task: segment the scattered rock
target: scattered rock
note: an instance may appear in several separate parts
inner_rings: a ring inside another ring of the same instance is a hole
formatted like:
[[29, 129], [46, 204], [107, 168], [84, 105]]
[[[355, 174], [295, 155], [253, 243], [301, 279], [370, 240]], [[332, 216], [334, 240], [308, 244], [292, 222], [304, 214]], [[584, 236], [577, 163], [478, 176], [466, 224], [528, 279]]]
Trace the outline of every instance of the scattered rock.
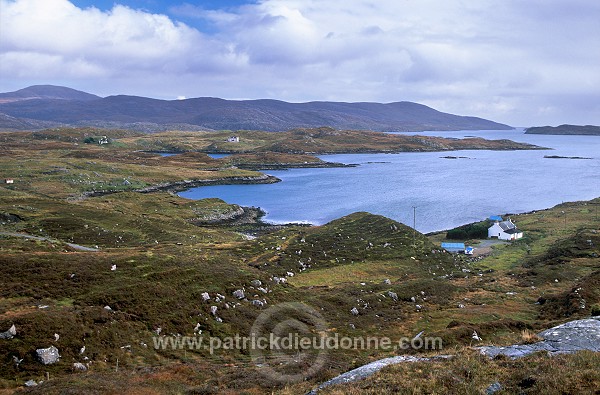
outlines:
[[208, 292], [204, 292], [201, 294], [203, 301], [206, 301], [210, 300], [210, 294], [209, 296]]
[[395, 301], [398, 301], [398, 296], [395, 292], [389, 291], [388, 291], [387, 295]]
[[17, 333], [15, 325], [14, 324], [5, 332], [0, 333], [0, 339], [12, 339]]
[[13, 356], [13, 360], [17, 368], [19, 367], [19, 365], [23, 362], [23, 358], [18, 358], [17, 356]]
[[257, 307], [263, 307], [264, 305], [264, 303], [262, 301], [258, 300], [252, 300], [251, 304]]
[[218, 309], [217, 306], [211, 306], [210, 309], [212, 315], [216, 315], [217, 309]]
[[357, 316], [359, 313], [358, 309], [355, 307], [353, 307], [350, 312], [355, 316]]
[[34, 380], [29, 380], [24, 383], [24, 385], [27, 387], [33, 387], [38, 385], [38, 383]]
[[259, 287], [263, 284], [262, 283], [260, 280], [256, 279], [251, 281], [251, 285], [255, 287]]
[[389, 285], [391, 285], [391, 280], [389, 279], [385, 279], [384, 282], [384, 284]]
[[59, 350], [55, 346], [51, 346], [51, 347], [43, 349], [36, 349], [36, 353], [39, 360], [42, 364], [47, 365], [56, 363], [60, 359]]
[[77, 371], [87, 371], [87, 369], [88, 369], [86, 365], [82, 363], [78, 363], [78, 362], [73, 364], [73, 369]]
[[236, 290], [232, 293], [234, 297], [236, 297], [238, 299], [243, 299], [245, 298], [245, 294], [243, 290], [241, 289], [237, 289], [239, 290]]
[[496, 382], [492, 384], [486, 389], [486, 395], [491, 395], [503, 389], [502, 385], [498, 382]]

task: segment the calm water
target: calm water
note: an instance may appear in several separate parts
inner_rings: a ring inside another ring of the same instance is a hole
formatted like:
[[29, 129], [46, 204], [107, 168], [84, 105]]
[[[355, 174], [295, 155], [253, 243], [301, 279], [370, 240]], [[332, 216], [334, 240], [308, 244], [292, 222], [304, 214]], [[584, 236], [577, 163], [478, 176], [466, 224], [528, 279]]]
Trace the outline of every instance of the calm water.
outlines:
[[[330, 161], [361, 165], [353, 168], [299, 169], [266, 172], [282, 179], [281, 183], [266, 185], [236, 185], [199, 187], [180, 193], [183, 197], [195, 199], [218, 197], [230, 203], [260, 207], [268, 212], [266, 220], [277, 223], [294, 222], [306, 222], [321, 224], [356, 211], [366, 211], [386, 216], [412, 226], [413, 220], [413, 206], [416, 206], [416, 223], [418, 231], [427, 232], [446, 229], [485, 218], [493, 214], [516, 213], [547, 208], [564, 201], [585, 200], [600, 196], [600, 136], [558, 136], [526, 135], [520, 129], [513, 131], [465, 131], [417, 133], [428, 135], [451, 137], [479, 136], [491, 139], [504, 138], [554, 148], [549, 151], [460, 151], [421, 153], [324, 155], [320, 158]], [[590, 160], [546, 159], [543, 155], [577, 156], [594, 158]], [[464, 156], [470, 159], [443, 159], [442, 156]]]
[[[208, 156], [214, 159], [217, 159], [227, 157], [231, 155], [229, 154], [217, 154], [209, 153]], [[172, 153], [160, 152], [156, 152], [160, 155], [164, 157], [168, 157], [173, 156], [178, 154], [176, 153]]]

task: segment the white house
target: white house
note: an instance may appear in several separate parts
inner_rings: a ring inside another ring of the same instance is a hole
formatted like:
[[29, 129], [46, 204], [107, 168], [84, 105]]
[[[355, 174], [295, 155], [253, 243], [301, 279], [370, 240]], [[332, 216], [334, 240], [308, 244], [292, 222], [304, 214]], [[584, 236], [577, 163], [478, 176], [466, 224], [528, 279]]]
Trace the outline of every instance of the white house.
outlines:
[[232, 136], [227, 139], [227, 142], [239, 143], [240, 142], [240, 138], [237, 136]]
[[514, 240], [519, 239], [523, 237], [523, 232], [517, 228], [515, 224], [509, 219], [501, 222], [496, 221], [492, 226], [488, 228], [488, 238], [497, 238], [501, 240]]

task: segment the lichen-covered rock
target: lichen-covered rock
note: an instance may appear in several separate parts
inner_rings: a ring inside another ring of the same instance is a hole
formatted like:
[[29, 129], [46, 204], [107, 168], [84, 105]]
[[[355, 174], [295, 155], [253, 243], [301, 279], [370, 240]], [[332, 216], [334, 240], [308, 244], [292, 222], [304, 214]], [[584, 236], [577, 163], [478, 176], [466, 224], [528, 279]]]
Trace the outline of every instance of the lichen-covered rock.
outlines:
[[82, 363], [78, 363], [78, 362], [73, 364], [73, 369], [77, 371], [87, 371], [87, 369], [88, 369], [86, 365]]
[[251, 285], [255, 287], [259, 287], [263, 284], [262, 283], [260, 280], [256, 279], [251, 281]]
[[237, 289], [239, 290], [236, 290], [232, 293], [234, 297], [236, 297], [238, 299], [243, 299], [245, 298], [245, 294], [243, 290], [241, 289]]
[[490, 346], [478, 348], [481, 353], [492, 358], [501, 355], [507, 356], [511, 358], [520, 358], [538, 351], [545, 351], [551, 353], [571, 353], [583, 350], [600, 351], [600, 317], [572, 321], [543, 331], [538, 334], [543, 340], [537, 343], [521, 345], [515, 345], [503, 347]]
[[355, 307], [353, 307], [350, 312], [354, 315], [357, 316], [359, 313], [358, 309]]
[[54, 346], [50, 346], [52, 347], [41, 349], [37, 349], [36, 352], [38, 359], [42, 364], [47, 365], [57, 363], [60, 357], [59, 350]]

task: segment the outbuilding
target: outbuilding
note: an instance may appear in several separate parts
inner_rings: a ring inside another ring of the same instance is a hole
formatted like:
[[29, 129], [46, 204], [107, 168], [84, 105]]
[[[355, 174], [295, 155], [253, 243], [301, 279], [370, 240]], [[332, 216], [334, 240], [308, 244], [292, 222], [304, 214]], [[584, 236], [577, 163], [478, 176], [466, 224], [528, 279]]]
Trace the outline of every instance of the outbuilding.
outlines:
[[461, 253], [465, 251], [465, 244], [463, 243], [453, 243], [441, 242], [441, 247], [447, 251], [453, 253]]

